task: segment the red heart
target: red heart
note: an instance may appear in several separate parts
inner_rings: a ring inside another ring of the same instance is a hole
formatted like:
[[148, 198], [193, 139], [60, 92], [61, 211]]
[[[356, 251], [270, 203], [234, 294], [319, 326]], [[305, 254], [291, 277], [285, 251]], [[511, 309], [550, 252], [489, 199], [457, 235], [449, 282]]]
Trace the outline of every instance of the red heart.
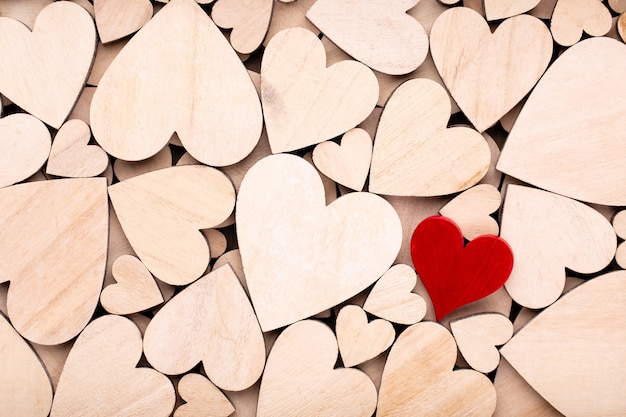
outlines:
[[434, 305], [437, 321], [457, 308], [487, 296], [502, 287], [510, 275], [513, 265], [513, 253], [507, 242], [502, 238], [492, 235], [484, 235], [474, 238], [464, 249], [464, 239], [460, 229], [451, 219], [441, 216], [432, 216], [422, 221], [414, 231], [411, 242], [411, 254], [415, 268], [428, 292]]

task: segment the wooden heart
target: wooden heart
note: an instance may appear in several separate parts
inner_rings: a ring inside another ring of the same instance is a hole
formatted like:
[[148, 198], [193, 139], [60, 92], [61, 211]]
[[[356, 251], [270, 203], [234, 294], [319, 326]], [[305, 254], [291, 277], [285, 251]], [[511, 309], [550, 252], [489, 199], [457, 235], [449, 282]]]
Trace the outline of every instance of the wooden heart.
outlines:
[[19, 335], [4, 316], [0, 313], [0, 385], [2, 389], [0, 393], [0, 414], [4, 416], [21, 416], [44, 417], [48, 416], [52, 402], [53, 393], [50, 379], [39, 358], [29, 345]]
[[367, 132], [359, 128], [355, 128], [345, 133], [342, 138], [340, 146], [333, 141], [328, 141], [318, 144], [315, 148], [313, 154], [313, 161], [316, 167], [325, 175], [334, 181], [347, 187], [357, 191], [362, 190], [368, 175], [372, 154], [372, 140]]
[[521, 15], [508, 19], [501, 23], [493, 34], [483, 17], [469, 8], [452, 8], [445, 12], [435, 21], [430, 33], [431, 53], [437, 68], [447, 88], [458, 105], [475, 127], [481, 132], [493, 125], [519, 102], [532, 89], [549, 65], [552, 55], [553, 42], [550, 32], [543, 22], [536, 18], [528, 15]]
[[507, 280], [513, 267], [513, 254], [510, 247], [505, 240], [493, 235], [485, 235], [475, 238], [465, 247], [461, 231], [452, 220], [441, 216], [432, 216], [421, 222], [414, 231], [411, 240], [411, 254], [416, 270], [429, 294], [434, 306], [437, 320], [440, 320], [452, 311], [459, 307], [485, 297], [499, 289]]
[[489, 21], [504, 19], [509, 17], [518, 15], [526, 12], [532, 9], [540, 3], [540, 0], [484, 0], [484, 8], [486, 19]]
[[178, 407], [174, 413], [174, 417], [226, 417], [231, 415], [236, 410], [231, 403], [217, 387], [206, 378], [199, 374], [191, 373], [182, 377], [178, 384], [178, 394], [186, 403]]
[[39, 344], [60, 344], [76, 336], [88, 323], [97, 305], [103, 280], [106, 263], [108, 228], [108, 205], [105, 178], [91, 178], [32, 182], [0, 189], [0, 225], [4, 238], [0, 240], [0, 282], [10, 281], [7, 304], [9, 316], [14, 327], [25, 338]]
[[168, 378], [153, 369], [135, 367], [141, 357], [142, 349], [141, 335], [138, 328], [129, 320], [120, 316], [106, 315], [95, 320], [89, 324], [77, 339], [66, 361], [53, 403], [51, 417], [94, 416], [129, 416], [145, 415], [168, 417], [173, 410], [175, 402], [174, 388]]
[[313, 33], [301, 28], [286, 29], [275, 35], [267, 46], [262, 60], [261, 73], [261, 95], [267, 131], [272, 153], [287, 152], [310, 146], [335, 137], [353, 128], [367, 117], [375, 107], [378, 95], [378, 83], [372, 71], [362, 64], [354, 61], [339, 62], [327, 68], [325, 51], [321, 42]]
[[488, 144], [478, 132], [466, 127], [447, 128], [451, 108], [450, 101], [443, 87], [433, 81], [426, 79], [413, 79], [402, 84], [391, 96], [382, 113], [375, 139], [370, 177], [369, 191], [381, 194], [403, 196], [430, 196], [445, 195], [464, 190], [479, 182], [488, 170], [491, 156]]
[[414, 71], [425, 59], [428, 52], [428, 37], [421, 23], [405, 12], [417, 4], [420, 0], [377, 0], [364, 3], [359, 0], [318, 0], [306, 13], [307, 18], [341, 49], [374, 70], [391, 75], [403, 75]]
[[178, 166], [147, 173], [113, 185], [109, 189], [109, 195], [125, 234], [137, 255], [154, 276], [171, 285], [186, 285], [198, 278], [204, 273], [210, 260], [209, 247], [200, 230], [217, 226], [229, 217], [235, 204], [235, 193], [232, 183], [221, 171], [205, 166]]
[[353, 367], [377, 356], [388, 349], [394, 341], [395, 337], [395, 331], [391, 323], [385, 320], [379, 319], [374, 320], [368, 323], [368, 319], [365, 312], [361, 307], [354, 305], [347, 305], [340, 310], [336, 321], [336, 330], [339, 349], [345, 367]]
[[510, 340], [513, 334], [513, 325], [507, 317], [501, 314], [495, 313], [484, 313], [458, 319], [450, 322], [450, 328], [458, 346], [459, 350], [469, 365], [474, 369], [483, 373], [489, 373], [496, 369], [500, 361], [500, 355], [495, 346], [499, 346], [504, 344]]
[[68, 1], [55, 2], [44, 8], [38, 16], [32, 32], [22, 22], [0, 16], [0, 53], [3, 58], [0, 62], [0, 92], [14, 103], [44, 122], [58, 129], [66, 119], [84, 86], [94, 57], [96, 44], [96, 33], [93, 20], [87, 11], [78, 5]]
[[252, 385], [261, 375], [265, 361], [265, 346], [263, 336], [251, 305], [237, 277], [229, 265], [225, 265], [197, 281], [179, 293], [160, 309], [150, 323], [145, 333], [144, 350], [147, 359], [154, 368], [166, 374], [177, 375], [188, 371], [201, 362], [209, 379], [220, 388], [231, 391], [241, 391]]
[[459, 227], [462, 231], [465, 238], [469, 240], [484, 234], [488, 234], [499, 235], [499, 226], [496, 220], [489, 215], [499, 209], [501, 202], [501, 195], [499, 190], [494, 186], [487, 184], [479, 184], [465, 191], [440, 209], [440, 214], [453, 220]]
[[626, 120], [622, 117], [626, 104], [620, 97], [626, 94], [626, 80], [623, 76], [626, 66], [626, 45], [613, 39], [603, 38], [593, 38], [581, 42], [565, 51], [554, 63], [539, 82], [523, 108], [506, 142], [497, 166], [500, 171], [519, 179], [547, 190], [580, 200], [606, 205], [626, 206], [626, 172], [623, 168], [623, 162], [626, 157], [626, 141], [623, 134], [626, 128]]
[[131, 255], [125, 255], [118, 258], [113, 265], [112, 273], [117, 283], [106, 287], [102, 292], [100, 299], [102, 305], [106, 311], [112, 314], [125, 315], [143, 311], [162, 303], [164, 300], [157, 284], [148, 270], [139, 259]]
[[213, 7], [211, 11], [211, 16], [214, 22], [219, 26], [226, 29], [232, 29], [230, 36], [230, 41], [233, 48], [238, 52], [242, 54], [250, 54], [256, 50], [262, 43], [267, 33], [272, 15], [273, 5], [273, 0], [248, 0], [244, 2], [233, 0], [219, 0]]
[[98, 146], [94, 145], [88, 145], [91, 138], [91, 131], [88, 124], [78, 119], [66, 121], [57, 133], [54, 140], [46, 169], [46, 173], [51, 175], [67, 177], [90, 177], [99, 175], [107, 168], [109, 161], [107, 154]]
[[593, 279], [573, 289], [527, 324], [500, 350], [503, 356], [530, 385], [563, 414], [573, 417], [595, 415], [624, 415], [626, 411], [626, 399], [624, 395], [626, 358], [623, 347], [626, 343], [626, 332], [623, 325], [626, 302], [626, 271], [616, 271]]
[[346, 417], [370, 417], [376, 408], [376, 388], [370, 379], [359, 370], [339, 368], [333, 370], [338, 354], [337, 341], [331, 329], [319, 322], [311, 320], [305, 320], [292, 325], [282, 332], [274, 344], [269, 356], [261, 384], [257, 414], [257, 417], [339, 415]]
[[516, 256], [516, 261], [510, 277], [505, 286], [512, 298], [518, 303], [529, 308], [543, 308], [553, 303], [561, 294], [565, 284], [566, 269], [585, 274], [600, 271], [612, 261], [616, 250], [616, 236], [611, 224], [597, 211], [577, 201], [541, 190], [509, 184], [502, 213], [501, 236], [509, 242]]
[[92, 101], [90, 118], [93, 134], [100, 145], [109, 153], [118, 158], [134, 161], [148, 158], [162, 149], [176, 131], [186, 149], [195, 159], [208, 165], [219, 166], [234, 164], [250, 153], [258, 141], [262, 130], [262, 114], [258, 95], [244, 66], [214, 23], [193, 0], [172, 0], [134, 36], [117, 56], [101, 79]]
[[0, 187], [5, 187], [21, 181], [29, 177], [39, 170], [46, 161], [50, 152], [51, 144], [50, 134], [45, 125], [33, 116], [22, 113], [10, 115], [0, 119]]
[[236, 208], [237, 237], [250, 295], [263, 330], [269, 331], [321, 312], [342, 302], [364, 290], [387, 271], [398, 253], [402, 237], [401, 225], [396, 213], [388, 203], [378, 196], [367, 193], [349, 193], [326, 206], [322, 182], [314, 167], [297, 156], [284, 154], [266, 157], [253, 166], [248, 172], [241, 185]]
[[569, 46], [573, 45], [579, 41], [583, 35], [583, 31], [592, 36], [603, 36], [611, 29], [612, 23], [612, 17], [610, 12], [601, 0], [558, 0], [551, 17], [551, 27], [552, 35], [557, 43], [564, 46]]
[[[626, 210], [617, 212], [612, 221], [613, 227], [616, 233], [616, 235], [622, 239], [626, 239]], [[626, 245], [622, 242], [617, 248], [615, 256], [615, 259], [617, 263], [622, 269], [626, 269]]]
[[425, 300], [419, 295], [412, 292], [416, 285], [417, 280], [417, 276], [413, 268], [405, 264], [398, 264], [390, 268], [377, 282], [369, 294], [363, 306], [364, 310], [374, 315], [398, 324], [410, 325], [418, 322], [424, 318], [427, 310], [427, 306]]
[[137, 31], [143, 27], [152, 17], [153, 13], [153, 8], [152, 3], [148, 0], [94, 0], [94, 10], [97, 29], [102, 43], [108, 43], [120, 39]]
[[496, 404], [496, 393], [492, 384], [486, 376], [472, 370], [464, 370], [452, 371], [458, 353], [453, 338], [443, 326], [432, 322], [423, 322], [411, 326], [400, 335], [391, 350], [384, 368], [379, 396], [377, 417], [411, 417], [428, 415], [455, 416], [461, 417], [472, 416], [492, 416]]

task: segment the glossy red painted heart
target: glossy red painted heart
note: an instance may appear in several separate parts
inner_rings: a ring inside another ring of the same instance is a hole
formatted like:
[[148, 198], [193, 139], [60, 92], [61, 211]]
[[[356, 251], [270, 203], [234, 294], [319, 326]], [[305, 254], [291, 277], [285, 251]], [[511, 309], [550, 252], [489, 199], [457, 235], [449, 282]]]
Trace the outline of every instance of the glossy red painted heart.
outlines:
[[457, 308], [487, 296], [499, 289], [507, 281], [513, 266], [513, 253], [507, 242], [502, 238], [492, 235], [483, 235], [475, 238], [465, 247], [461, 230], [451, 219], [441, 216], [432, 216], [421, 222], [414, 231], [411, 242], [411, 254], [415, 268], [428, 292], [434, 305], [437, 320], [441, 319]]

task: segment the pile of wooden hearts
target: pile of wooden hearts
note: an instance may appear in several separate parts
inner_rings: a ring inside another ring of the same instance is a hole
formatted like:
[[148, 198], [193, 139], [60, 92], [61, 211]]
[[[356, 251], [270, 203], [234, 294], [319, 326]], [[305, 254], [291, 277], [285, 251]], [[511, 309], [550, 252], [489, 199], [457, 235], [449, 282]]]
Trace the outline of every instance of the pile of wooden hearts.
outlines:
[[4, 0], [0, 1], [0, 90], [3, 108], [0, 123], [0, 416], [373, 416], [626, 416], [626, 245], [616, 246], [626, 235], [626, 156], [626, 77], [626, 47], [619, 38], [626, 30], [626, 0], [569, 0], [409, 0], [141, 0]]

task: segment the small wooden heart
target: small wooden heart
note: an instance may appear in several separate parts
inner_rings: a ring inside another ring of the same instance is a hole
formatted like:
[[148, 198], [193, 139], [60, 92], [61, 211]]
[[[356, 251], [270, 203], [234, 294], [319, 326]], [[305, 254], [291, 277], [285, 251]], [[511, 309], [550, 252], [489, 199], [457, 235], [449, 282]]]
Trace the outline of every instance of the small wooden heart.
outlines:
[[539, 4], [541, 0], [484, 0], [484, 10], [486, 18], [489, 21], [504, 19], [506, 18], [524, 13], [532, 9]]
[[261, 44], [268, 30], [272, 14], [274, 0], [255, 0], [243, 2], [236, 0], [219, 0], [213, 7], [211, 11], [211, 16], [214, 22], [220, 27], [227, 29], [232, 29], [230, 36], [230, 41], [233, 48], [241, 54], [250, 54], [256, 50]]
[[459, 227], [462, 231], [465, 238], [471, 240], [481, 235], [488, 234], [499, 235], [499, 227], [498, 222], [489, 215], [495, 211], [501, 206], [501, 194], [499, 190], [493, 186], [488, 184], [479, 184], [465, 191], [451, 201], [439, 210], [440, 214], [453, 220]]
[[555, 41], [562, 46], [571, 46], [578, 42], [582, 36], [583, 31], [592, 36], [603, 36], [611, 29], [612, 23], [612, 17], [608, 8], [603, 4], [601, 0], [558, 0], [551, 17], [551, 30]]
[[97, 29], [102, 43], [108, 43], [120, 39], [137, 31], [143, 27], [151, 18], [153, 14], [153, 8], [152, 3], [148, 0], [94, 0], [94, 11]]
[[218, 388], [205, 377], [199, 374], [192, 373], [186, 375], [181, 378], [178, 384], [178, 393], [185, 403], [177, 408], [173, 417], [226, 417], [231, 415], [236, 410], [231, 403]]

